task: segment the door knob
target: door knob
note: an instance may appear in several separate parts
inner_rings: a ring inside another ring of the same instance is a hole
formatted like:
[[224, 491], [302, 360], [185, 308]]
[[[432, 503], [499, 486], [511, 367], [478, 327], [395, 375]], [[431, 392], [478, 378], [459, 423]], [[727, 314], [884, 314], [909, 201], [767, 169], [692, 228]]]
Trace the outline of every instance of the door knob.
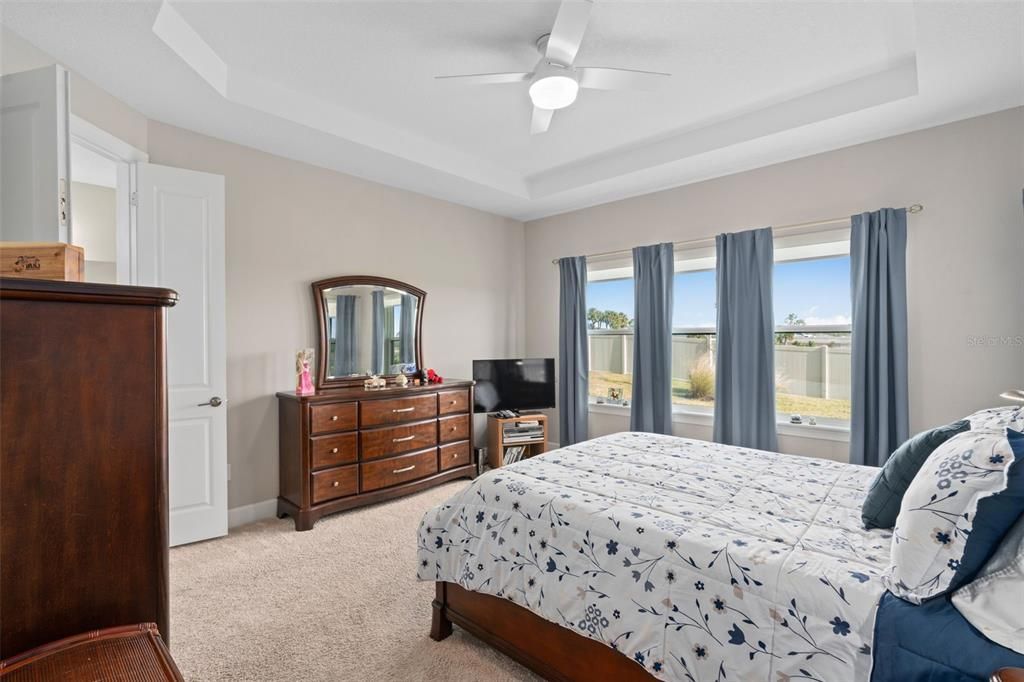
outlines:
[[199, 404], [196, 406], [206, 406], [219, 407], [223, 402], [221, 398], [217, 396], [213, 396], [208, 402]]

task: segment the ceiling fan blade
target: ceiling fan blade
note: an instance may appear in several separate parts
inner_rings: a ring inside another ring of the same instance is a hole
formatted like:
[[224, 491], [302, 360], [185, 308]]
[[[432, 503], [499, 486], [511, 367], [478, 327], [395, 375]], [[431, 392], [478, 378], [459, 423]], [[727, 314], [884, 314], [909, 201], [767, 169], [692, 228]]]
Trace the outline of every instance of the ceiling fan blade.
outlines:
[[579, 85], [583, 88], [611, 90], [623, 89], [630, 90], [653, 90], [664, 84], [671, 75], [666, 73], [604, 67], [578, 67], [576, 71], [579, 77]]
[[435, 76], [436, 80], [445, 81], [469, 85], [483, 85], [517, 83], [527, 81], [533, 76], [533, 72], [507, 72], [505, 73], [493, 73], [477, 74], [455, 75]]
[[547, 131], [553, 118], [554, 110], [542, 109], [534, 106], [531, 123], [531, 135], [539, 134]]
[[563, 0], [559, 8], [552, 30], [548, 39], [545, 55], [548, 59], [570, 67], [575, 59], [584, 35], [592, 8], [592, 0]]

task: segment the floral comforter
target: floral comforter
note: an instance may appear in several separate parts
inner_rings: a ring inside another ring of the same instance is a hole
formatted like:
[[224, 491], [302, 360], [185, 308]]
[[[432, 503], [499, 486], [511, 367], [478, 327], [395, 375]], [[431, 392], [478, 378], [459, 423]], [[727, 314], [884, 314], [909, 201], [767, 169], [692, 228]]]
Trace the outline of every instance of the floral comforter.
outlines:
[[506, 598], [559, 625], [609, 645], [663, 680], [717, 681], [728, 680], [846, 682], [870, 679], [875, 611], [884, 590], [881, 577], [888, 565], [891, 532], [861, 529], [860, 505], [875, 469], [660, 435], [622, 432], [568, 447], [482, 475], [462, 492], [425, 515], [418, 532], [419, 580], [454, 582], [467, 589]]

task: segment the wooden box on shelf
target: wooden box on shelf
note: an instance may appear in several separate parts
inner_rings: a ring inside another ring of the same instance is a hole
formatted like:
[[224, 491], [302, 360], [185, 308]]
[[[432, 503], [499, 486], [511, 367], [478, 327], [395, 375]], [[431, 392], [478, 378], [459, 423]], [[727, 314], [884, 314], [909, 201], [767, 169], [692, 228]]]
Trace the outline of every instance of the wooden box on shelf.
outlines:
[[0, 275], [7, 277], [70, 281], [83, 281], [85, 269], [84, 248], [59, 242], [8, 242], [0, 242]]
[[[547, 451], [548, 431], [547, 415], [541, 414], [524, 414], [517, 417], [504, 418], [493, 415], [488, 415], [488, 465], [492, 468], [496, 468], [506, 465], [506, 452], [509, 448], [519, 446], [526, 447], [521, 459], [526, 459], [543, 453]], [[504, 438], [504, 426], [511, 424], [518, 424], [523, 422], [538, 422], [542, 430], [542, 434], [540, 438], [527, 441], [517, 440], [509, 441]]]

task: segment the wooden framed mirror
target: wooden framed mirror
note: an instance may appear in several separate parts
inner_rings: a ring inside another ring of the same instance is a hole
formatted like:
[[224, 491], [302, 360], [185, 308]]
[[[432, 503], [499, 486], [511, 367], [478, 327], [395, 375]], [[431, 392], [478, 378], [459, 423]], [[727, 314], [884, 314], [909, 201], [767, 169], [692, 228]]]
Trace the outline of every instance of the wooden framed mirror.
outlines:
[[319, 343], [317, 361], [317, 389], [360, 385], [371, 375], [394, 377], [401, 373], [409, 375], [423, 367], [422, 352], [422, 316], [427, 292], [401, 281], [381, 277], [356, 275], [339, 277], [313, 282], [312, 290], [319, 331]]

